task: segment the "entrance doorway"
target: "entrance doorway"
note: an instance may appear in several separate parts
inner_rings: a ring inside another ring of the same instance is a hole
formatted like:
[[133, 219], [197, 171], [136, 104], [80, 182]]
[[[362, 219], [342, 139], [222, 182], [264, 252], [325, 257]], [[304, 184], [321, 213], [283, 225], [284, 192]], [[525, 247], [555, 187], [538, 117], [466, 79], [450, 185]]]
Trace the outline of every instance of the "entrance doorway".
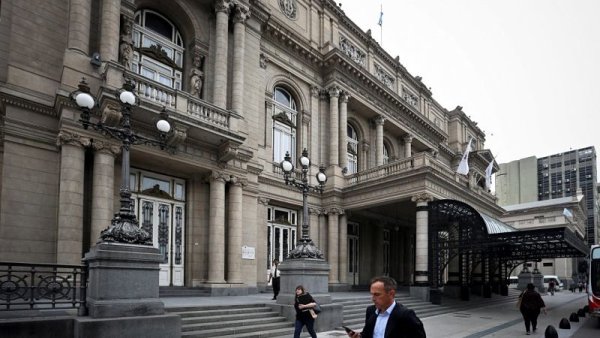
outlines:
[[295, 248], [297, 237], [297, 211], [278, 207], [271, 206], [267, 209], [268, 213], [267, 218], [268, 222], [267, 227], [267, 262], [266, 260], [267, 277], [270, 272], [272, 261], [277, 258], [280, 262], [287, 258], [289, 252]]
[[159, 250], [162, 260], [159, 266], [159, 286], [184, 286], [184, 272], [185, 224], [185, 205], [184, 196], [185, 186], [182, 180], [167, 177], [152, 173], [137, 171], [131, 178], [132, 184], [131, 189], [135, 192], [132, 196], [135, 211], [141, 228], [147, 231], [152, 237], [153, 246]]
[[359, 245], [359, 224], [357, 223], [348, 222], [347, 226], [348, 244], [348, 281], [353, 285], [359, 285], [359, 262], [360, 252]]

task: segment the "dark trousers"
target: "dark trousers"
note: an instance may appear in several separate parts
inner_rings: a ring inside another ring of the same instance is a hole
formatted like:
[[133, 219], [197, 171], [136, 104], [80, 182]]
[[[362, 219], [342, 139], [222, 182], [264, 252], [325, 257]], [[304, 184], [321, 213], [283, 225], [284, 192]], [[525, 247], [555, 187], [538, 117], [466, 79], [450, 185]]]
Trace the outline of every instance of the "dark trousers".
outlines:
[[278, 295], [280, 291], [280, 277], [275, 277], [277, 278], [272, 278], [272, 286], [274, 295], [273, 298], [275, 299]]
[[526, 331], [529, 332], [530, 330], [530, 325], [534, 331], [537, 329], [537, 319], [540, 313], [540, 309], [536, 310], [522, 309], [521, 312], [524, 319]]
[[309, 319], [305, 319], [305, 321], [304, 322], [296, 318], [295, 325], [294, 338], [300, 338], [300, 335], [302, 331], [303, 326], [307, 325], [306, 326], [307, 330], [311, 336], [313, 338], [317, 338], [316, 332], [315, 332], [314, 328], [314, 324], [315, 320], [311, 318]]

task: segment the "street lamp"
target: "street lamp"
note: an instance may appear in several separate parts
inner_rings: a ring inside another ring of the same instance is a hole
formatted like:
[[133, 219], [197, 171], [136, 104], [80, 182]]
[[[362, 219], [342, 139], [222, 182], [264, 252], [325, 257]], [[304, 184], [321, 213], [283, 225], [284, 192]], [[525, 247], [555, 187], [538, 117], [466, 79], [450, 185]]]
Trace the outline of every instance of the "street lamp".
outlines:
[[308, 193], [312, 190], [321, 194], [328, 177], [324, 174], [325, 168], [322, 164], [319, 169], [319, 172], [315, 175], [319, 185], [313, 186], [309, 185], [308, 178], [308, 173], [310, 165], [307, 150], [303, 149], [302, 156], [298, 160], [302, 168], [302, 173], [301, 180], [297, 181], [292, 175], [295, 166], [291, 163], [291, 158], [288, 151], [280, 165], [284, 173], [284, 177], [286, 185], [291, 185], [301, 190], [303, 198], [303, 216], [301, 233], [301, 237], [296, 246], [288, 255], [288, 258], [316, 258], [323, 259], [323, 255], [319, 249], [315, 246], [309, 235], [309, 224], [307, 200]]
[[145, 144], [158, 146], [163, 150], [166, 146], [166, 138], [171, 126], [167, 120], [168, 117], [165, 110], [161, 112], [159, 121], [155, 124], [160, 134], [158, 140], [148, 138], [132, 132], [130, 121], [132, 109], [138, 102], [138, 98], [133, 92], [135, 85], [130, 79], [126, 79], [122, 89], [118, 91], [116, 96], [121, 106], [121, 114], [120, 125], [116, 127], [107, 125], [100, 121], [95, 123], [90, 121], [91, 112], [97, 105], [95, 98], [90, 93], [90, 89], [84, 77], [78, 85], [79, 89], [70, 95], [81, 111], [79, 121], [86, 130], [90, 127], [122, 142], [122, 183], [120, 189], [120, 210], [113, 218], [110, 226], [101, 232], [101, 242], [115, 242], [148, 245], [153, 245], [151, 235], [139, 227], [137, 219], [132, 209], [130, 185], [130, 145]]

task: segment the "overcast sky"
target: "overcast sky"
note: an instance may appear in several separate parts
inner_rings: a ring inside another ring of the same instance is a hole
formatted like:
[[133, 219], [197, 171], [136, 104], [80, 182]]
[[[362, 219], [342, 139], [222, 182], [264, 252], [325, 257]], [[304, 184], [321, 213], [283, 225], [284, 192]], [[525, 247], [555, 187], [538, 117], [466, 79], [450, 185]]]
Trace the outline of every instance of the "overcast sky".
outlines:
[[[572, 149], [593, 146], [600, 152], [599, 132], [600, 124], [600, 0], [335, 0], [342, 5], [342, 11], [364, 30], [372, 29], [372, 35], [392, 57], [399, 56], [401, 62], [413, 76], [421, 76], [425, 84], [432, 89], [434, 99], [450, 111], [459, 104], [486, 134], [486, 148], [490, 149], [498, 162], [502, 163], [530, 156], [542, 157]], [[378, 23], [381, 4], [384, 8], [382, 34]]]

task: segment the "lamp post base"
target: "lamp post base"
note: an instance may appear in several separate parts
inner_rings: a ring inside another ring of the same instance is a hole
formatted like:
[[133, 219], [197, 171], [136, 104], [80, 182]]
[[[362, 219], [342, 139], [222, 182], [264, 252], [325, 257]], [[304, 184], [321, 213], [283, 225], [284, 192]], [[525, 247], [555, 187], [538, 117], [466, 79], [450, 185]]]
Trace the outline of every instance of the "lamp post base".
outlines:
[[133, 244], [146, 245], [153, 245], [151, 236], [144, 230], [139, 227], [137, 220], [134, 214], [130, 214], [118, 213], [111, 222], [110, 226], [102, 231], [100, 237], [100, 242], [112, 242]]
[[318, 249], [310, 238], [300, 239], [295, 248], [289, 252], [288, 257], [294, 259], [300, 258], [304, 258], [323, 259], [324, 257], [322, 252]]

